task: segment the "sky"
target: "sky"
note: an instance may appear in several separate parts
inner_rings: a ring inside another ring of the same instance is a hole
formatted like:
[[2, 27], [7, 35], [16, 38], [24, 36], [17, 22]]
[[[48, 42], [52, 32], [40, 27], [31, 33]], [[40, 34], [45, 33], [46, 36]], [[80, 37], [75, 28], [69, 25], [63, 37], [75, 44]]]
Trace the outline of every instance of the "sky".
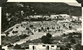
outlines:
[[76, 6], [80, 6], [82, 5], [76, 2], [78, 1], [74, 0], [8, 0], [8, 2], [64, 2], [69, 4], [70, 5]]
[[75, 6], [81, 6], [81, 4], [76, 2], [66, 2], [67, 4]]

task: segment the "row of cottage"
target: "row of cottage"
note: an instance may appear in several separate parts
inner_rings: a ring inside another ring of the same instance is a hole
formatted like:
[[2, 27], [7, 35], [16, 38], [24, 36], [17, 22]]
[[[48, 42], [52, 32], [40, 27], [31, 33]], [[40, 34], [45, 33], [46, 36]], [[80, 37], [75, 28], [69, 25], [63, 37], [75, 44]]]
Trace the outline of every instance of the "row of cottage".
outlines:
[[49, 18], [54, 19], [57, 18], [55, 19], [60, 18], [69, 19], [69, 18], [82, 20], [81, 16], [71, 16], [67, 14], [58, 14], [54, 15], [30, 15], [26, 17], [27, 19], [32, 18]]
[[[74, 19], [78, 20], [78, 19], [82, 21], [82, 17], [80, 16], [74, 16], [66, 14], [53, 14], [49, 15], [30, 15], [24, 18], [24, 19], [35, 18], [43, 18], [50, 19], [48, 18], [55, 19], [55, 18], [58, 19], [67, 19], [67, 20], [71, 18]], [[6, 13], [7, 18], [9, 16], [11, 15], [8, 13]], [[9, 19], [10, 19], [10, 18], [9, 17]]]

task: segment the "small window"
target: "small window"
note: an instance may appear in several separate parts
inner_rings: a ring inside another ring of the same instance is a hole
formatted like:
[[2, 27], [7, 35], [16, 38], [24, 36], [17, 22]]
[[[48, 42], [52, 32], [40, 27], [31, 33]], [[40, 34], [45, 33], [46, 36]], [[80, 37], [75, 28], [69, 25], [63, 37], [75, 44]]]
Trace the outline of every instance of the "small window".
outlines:
[[41, 45], [44, 47], [45, 47], [45, 45]]
[[54, 45], [50, 46], [53, 47], [54, 47]]

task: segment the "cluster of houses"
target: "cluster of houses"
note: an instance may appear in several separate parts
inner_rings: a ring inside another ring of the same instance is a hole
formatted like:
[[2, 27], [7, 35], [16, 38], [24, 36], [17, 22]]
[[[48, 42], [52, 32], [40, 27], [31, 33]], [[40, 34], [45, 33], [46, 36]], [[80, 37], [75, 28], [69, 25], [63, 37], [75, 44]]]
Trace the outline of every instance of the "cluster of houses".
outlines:
[[[31, 18], [35, 19], [42, 18], [40, 19], [45, 18], [44, 20], [48, 20], [49, 19], [54, 20], [58, 20], [71, 21], [76, 21], [81, 20], [82, 22], [82, 17], [80, 16], [73, 16], [66, 14], [53, 14], [49, 15], [30, 15], [24, 18], [25, 19], [31, 19], [29, 18], [33, 19]], [[6, 13], [6, 17], [7, 17], [9, 21], [11, 18], [8, 18], [9, 15], [10, 17], [10, 13]], [[22, 10], [21, 12], [21, 15], [24, 14]]]
[[[55, 26], [47, 26], [46, 28], [45, 26], [36, 27], [36, 28], [30, 28], [30, 27], [28, 27], [28, 25], [27, 25], [28, 23], [27, 22], [23, 22], [19, 24], [14, 25], [13, 27], [10, 28], [4, 32], [6, 34], [6, 33], [9, 33], [8, 36], [12, 37], [11, 36], [14, 36], [16, 35], [19, 36], [19, 35], [26, 34], [26, 35], [31, 35], [34, 34], [34, 32], [42, 32], [43, 33], [43, 32], [48, 32], [51, 31], [52, 32], [52, 31], [55, 31], [55, 32], [57, 31], [63, 29], [60, 25], [58, 25], [55, 27]], [[64, 23], [64, 27], [67, 27], [66, 25], [69, 25], [67, 23]], [[42, 31], [44, 31], [42, 32]], [[3, 34], [2, 35], [3, 35]], [[6, 35], [5, 36], [6, 36]]]
[[[74, 49], [70, 47], [71, 48], [64, 46], [66, 45], [62, 46], [64, 45], [51, 44], [29, 44], [29, 45], [27, 48], [23, 49], [19, 49], [20, 50], [74, 50]], [[3, 49], [8, 50], [19, 50], [17, 49], [14, 49], [10, 48], [14, 46], [11, 46], [9, 47], [5, 46], [7, 47], [2, 47]]]
[[[61, 27], [60, 26], [56, 26], [56, 27], [54, 26], [55, 28], [57, 27], [57, 28], [59, 28], [59, 29], [63, 27], [69, 28], [69, 25], [71, 26], [71, 24], [67, 24], [70, 23], [71, 21], [81, 21], [82, 20], [81, 17], [72, 16], [72, 18], [69, 15], [66, 14], [50, 15], [49, 17], [48, 15], [33, 15], [33, 16], [31, 15], [31, 16], [29, 16], [30, 18], [44, 18], [45, 17], [45, 18], [51, 18], [51, 19], [63, 19], [63, 20], [58, 20], [56, 24], [58, 23], [59, 24], [59, 23], [62, 23], [63, 26], [61, 26]], [[8, 36], [15, 36], [15, 35], [18, 35], [18, 36], [22, 34], [27, 34], [28, 35], [30, 33], [32, 34], [32, 32], [36, 30], [37, 31], [37, 30], [40, 31], [40, 29], [35, 29], [33, 30], [31, 29], [31, 30], [27, 30], [28, 27], [27, 27], [28, 22], [21, 22], [20, 24], [17, 24], [5, 31], [7, 33], [8, 31], [9, 35]], [[51, 30], [51, 29], [48, 29]], [[28, 17], [27, 17], [28, 18]], [[41, 27], [40, 27], [41, 28]], [[60, 27], [60, 28], [59, 28]]]
[[[28, 23], [27, 22], [23, 22], [19, 24], [16, 24], [8, 29], [9, 30], [4, 31], [5, 34], [8, 33], [8, 35], [6, 35], [5, 36], [9, 36], [9, 37], [17, 35], [18, 36], [24, 34], [29, 35], [29, 33], [33, 33], [29, 30], [27, 29], [29, 28], [24, 25]], [[5, 35], [3, 34], [1, 35], [3, 36]]]
[[60, 14], [56, 15], [30, 15], [26, 17], [27, 19], [32, 18], [36, 18], [34, 19], [41, 18], [52, 19], [64, 19], [62, 18], [66, 19], [64, 18], [69, 18], [69, 15], [65, 14]]
[[[30, 47], [24, 50], [57, 50], [58, 46], [57, 48], [57, 45], [53, 44], [48, 45], [50, 44], [31, 44], [28, 46]], [[2, 47], [6, 50], [11, 50], [10, 46], [9, 48], [7, 47], [6, 47]], [[13, 49], [12, 48], [12, 50], [13, 50]], [[14, 48], [14, 50], [15, 50], [15, 49]]]
[[[60, 14], [56, 15], [49, 15], [51, 16], [47, 15], [31, 15], [26, 17], [26, 19], [33, 18], [43, 18], [50, 19], [48, 18], [54, 19], [58, 20], [57, 19], [59, 20], [55, 23], [53, 23], [57, 25], [58, 26], [53, 25], [55, 26], [51, 25], [47, 27], [43, 26], [44, 22], [43, 24], [42, 22], [42, 26], [41, 24], [39, 28], [39, 26], [34, 28], [31, 28], [28, 26], [29, 22], [24, 21], [26, 22], [22, 22], [18, 24], [16, 24], [5, 31], [4, 34], [2, 34], [3, 37], [5, 35], [6, 37], [6, 33], [10, 33], [7, 35], [11, 37], [12, 36], [16, 36], [14, 35], [18, 36], [23, 34], [30, 35], [34, 34], [34, 32], [38, 32], [38, 33], [43, 31], [44, 32], [50, 32], [48, 31], [52, 32], [50, 31], [55, 31], [55, 34], [57, 30], [60, 31], [61, 30], [65, 30], [63, 29], [66, 28], [65, 31], [67, 29], [71, 29], [72, 27], [71, 21], [82, 21], [82, 18], [80, 17], [74, 16], [70, 17], [69, 15], [65, 14]], [[55, 44], [49, 44], [51, 45], [47, 44], [39, 44], [35, 45], [29, 45], [29, 49], [25, 49], [28, 50], [59, 50], [62, 49]], [[37, 23], [39, 22], [35, 22], [33, 23]], [[44, 23], [46, 24], [48, 24], [46, 26], [50, 24]], [[73, 50], [72, 48], [71, 50]], [[49, 22], [49, 21], [48, 20], [48, 22]], [[52, 20], [52, 22], [53, 22], [53, 21]], [[51, 28], [51, 26], [52, 26], [52, 27]], [[65, 28], [63, 28], [63, 27], [64, 27]], [[53, 34], [53, 36], [54, 36], [54, 35]]]
[[54, 20], [52, 19], [63, 20], [68, 21], [77, 20], [81, 20], [83, 19], [79, 16], [73, 16], [69, 17], [71, 16], [67, 14], [57, 14], [53, 15], [30, 15], [25, 18], [27, 19], [32, 18], [36, 19], [41, 18], [46, 18], [46, 20], [50, 19]]
[[56, 50], [57, 49], [57, 45], [53, 44], [49, 45], [50, 44], [39, 44], [37, 45], [29, 45], [29, 50]]

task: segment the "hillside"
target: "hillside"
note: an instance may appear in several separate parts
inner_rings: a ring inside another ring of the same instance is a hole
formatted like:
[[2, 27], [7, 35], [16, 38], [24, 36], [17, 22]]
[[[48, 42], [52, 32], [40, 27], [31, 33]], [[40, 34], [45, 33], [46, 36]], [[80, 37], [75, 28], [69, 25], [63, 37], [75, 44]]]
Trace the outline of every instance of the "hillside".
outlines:
[[80, 7], [74, 6], [70, 6], [70, 9], [71, 15], [76, 16], [81, 16], [82, 14], [82, 8]]
[[[6, 30], [10, 27], [17, 23], [22, 21], [24, 17], [27, 17], [29, 15], [40, 15], [38, 14], [44, 15], [57, 14], [70, 14], [74, 16], [81, 16], [81, 7], [71, 6], [67, 5], [69, 4], [63, 3], [39, 3], [41, 2], [37, 3], [31, 3], [33, 2], [27, 3], [16, 3], [12, 2], [14, 3], [10, 2], [5, 4], [4, 4], [2, 8], [2, 32]], [[23, 16], [21, 15], [21, 11], [25, 11], [24, 12]], [[7, 17], [6, 14], [7, 13], [11, 14]], [[8, 20], [9, 19], [11, 20]]]

